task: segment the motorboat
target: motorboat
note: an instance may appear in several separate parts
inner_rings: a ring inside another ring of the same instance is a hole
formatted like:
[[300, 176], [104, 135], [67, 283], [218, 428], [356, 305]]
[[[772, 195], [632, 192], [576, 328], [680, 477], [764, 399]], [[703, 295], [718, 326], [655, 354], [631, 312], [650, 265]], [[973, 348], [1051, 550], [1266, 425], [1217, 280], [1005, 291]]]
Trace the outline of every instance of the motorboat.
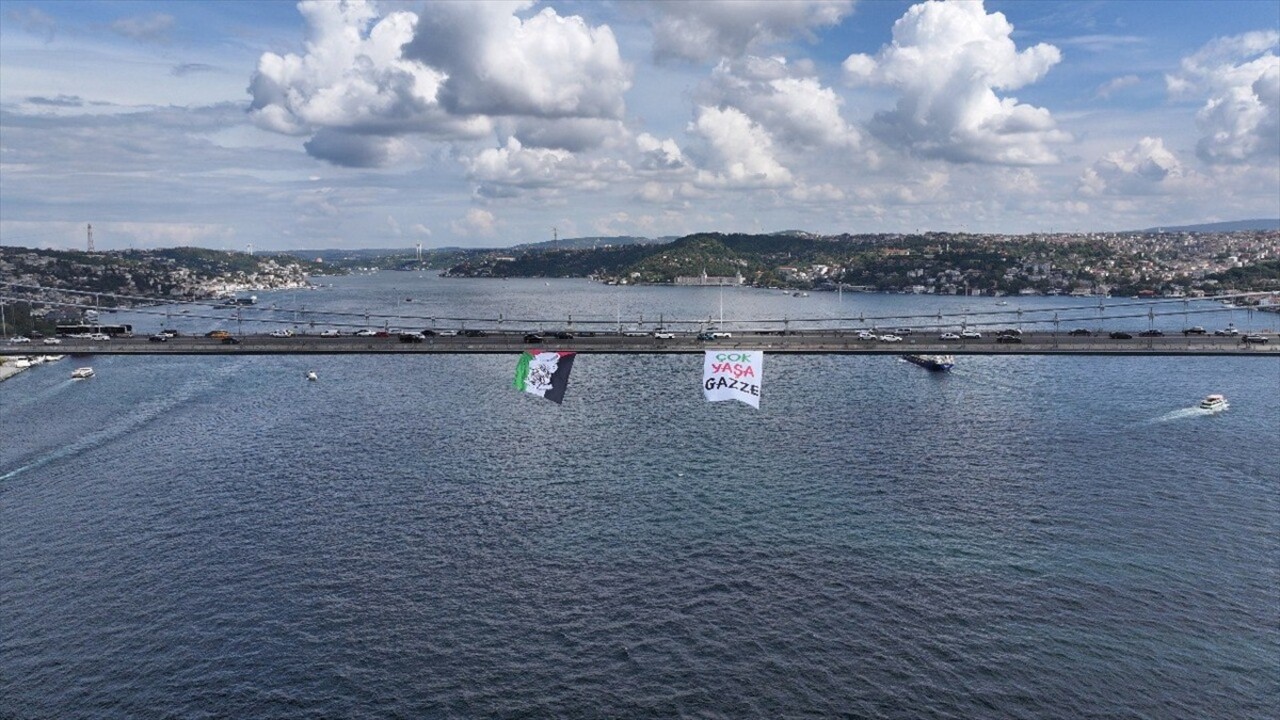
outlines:
[[80, 367], [72, 371], [71, 376], [74, 379], [84, 379], [93, 377], [96, 374], [92, 367]]
[[1229, 405], [1225, 397], [1220, 394], [1210, 394], [1200, 402], [1199, 408], [1206, 411], [1213, 412], [1221, 411], [1227, 409]]
[[943, 372], [951, 370], [954, 365], [954, 356], [950, 355], [914, 354], [906, 354], [901, 357], [907, 361], [929, 370]]
[[315, 371], [308, 371], [306, 374], [306, 379], [310, 381], [317, 381], [318, 377]]

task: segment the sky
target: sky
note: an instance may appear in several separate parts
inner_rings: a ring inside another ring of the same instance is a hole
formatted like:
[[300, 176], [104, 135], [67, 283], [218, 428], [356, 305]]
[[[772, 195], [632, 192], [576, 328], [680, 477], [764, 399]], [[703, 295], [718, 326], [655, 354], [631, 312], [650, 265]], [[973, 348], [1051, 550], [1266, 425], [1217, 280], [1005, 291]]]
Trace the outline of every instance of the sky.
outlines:
[[198, 246], [234, 250], [258, 249], [502, 247], [558, 237], [683, 235], [696, 232], [904, 233], [926, 231], [1002, 233], [1103, 232], [1280, 215], [1280, 0], [1045, 1], [723, 0], [667, 2], [486, 0], [481, 2], [198, 0], [176, 2], [3, 0], [0, 4], [0, 246], [84, 248], [89, 223], [98, 249]]

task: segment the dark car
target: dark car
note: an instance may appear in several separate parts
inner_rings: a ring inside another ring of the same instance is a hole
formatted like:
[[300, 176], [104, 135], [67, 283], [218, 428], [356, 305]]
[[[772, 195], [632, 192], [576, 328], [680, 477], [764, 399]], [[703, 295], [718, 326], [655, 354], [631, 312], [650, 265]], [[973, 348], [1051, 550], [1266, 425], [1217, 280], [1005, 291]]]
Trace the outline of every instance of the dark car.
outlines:
[[423, 329], [420, 334], [424, 337], [433, 337], [437, 335], [437, 332], [432, 329]]
[[398, 334], [399, 341], [403, 343], [421, 343], [425, 340], [422, 334], [415, 332], [406, 332]]
[[1005, 329], [999, 331], [997, 335], [1012, 336], [1022, 336], [1022, 331], [1018, 329]]
[[555, 332], [554, 336], [556, 339], [565, 340], [570, 340], [574, 338], [574, 336], [572, 333], [565, 331]]
[[1071, 336], [1092, 336], [1092, 332], [1086, 329], [1082, 328], [1077, 328], [1070, 331], [1069, 334]]
[[149, 337], [148, 340], [151, 342], [166, 342], [170, 339], [167, 335], [161, 334], [157, 334]]
[[1207, 333], [1206, 329], [1202, 327], [1198, 326], [1194, 326], [1183, 330], [1183, 334], [1188, 336], [1191, 335], [1206, 335]]
[[1268, 342], [1268, 338], [1259, 334], [1248, 334], [1241, 338], [1243, 343], [1248, 344], [1264, 344]]
[[544, 341], [544, 337], [538, 334], [532, 333], [524, 335], [523, 339], [525, 343], [540, 343]]
[[461, 334], [465, 337], [470, 337], [474, 338], [479, 337], [485, 337], [488, 335], [485, 331], [477, 329], [469, 329], [467, 330], [463, 330]]
[[1022, 338], [1015, 335], [999, 335], [996, 339], [997, 343], [1021, 343], [1023, 342]]
[[222, 344], [237, 345], [241, 343], [241, 339], [232, 336], [228, 336], [221, 339]]
[[1124, 340], [1133, 339], [1133, 335], [1129, 333], [1120, 331], [1117, 331], [1110, 333], [1110, 338]]
[[702, 341], [708, 341], [716, 339], [713, 334], [709, 332], [702, 332], [697, 335], [697, 340]]
[[1143, 331], [1139, 333], [1139, 337], [1163, 337], [1164, 333], [1160, 330], [1150, 329], [1152, 330]]

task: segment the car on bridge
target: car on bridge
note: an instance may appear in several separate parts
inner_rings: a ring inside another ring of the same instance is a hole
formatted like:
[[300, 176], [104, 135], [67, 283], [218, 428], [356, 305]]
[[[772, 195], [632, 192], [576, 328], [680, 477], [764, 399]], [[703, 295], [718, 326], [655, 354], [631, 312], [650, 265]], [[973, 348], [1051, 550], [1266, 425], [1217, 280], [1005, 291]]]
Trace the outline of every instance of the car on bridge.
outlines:
[[573, 334], [567, 331], [561, 331], [554, 333], [554, 338], [562, 340], [570, 340], [574, 338]]
[[32, 342], [30, 338], [23, 336], [16, 336], [9, 339], [9, 344], [28, 344]]
[[963, 339], [981, 339], [982, 335], [980, 332], [972, 330], [965, 330], [960, 333], [960, 337]]
[[1206, 335], [1207, 331], [1203, 327], [1199, 326], [1193, 326], [1193, 327], [1185, 329], [1182, 331], [1185, 336], [1196, 335]]
[[1071, 336], [1079, 336], [1088, 337], [1092, 336], [1092, 332], [1084, 328], [1076, 328], [1071, 330], [1068, 334]]
[[229, 337], [230, 333], [228, 331], [219, 329], [215, 329], [205, 334], [205, 337], [215, 339], [223, 339]]
[[292, 330], [286, 329], [278, 329], [271, 332], [269, 336], [280, 338], [288, 338], [293, 337], [294, 334]]
[[1131, 333], [1120, 331], [1115, 331], [1110, 333], [1110, 339], [1126, 340], [1133, 339], [1133, 335]]
[[898, 343], [904, 341], [900, 336], [893, 334], [886, 334], [879, 337], [878, 339], [880, 342], [891, 343]]
[[701, 332], [696, 336], [698, 341], [709, 341], [715, 339], [712, 333], [708, 332]]
[[1235, 336], [1239, 335], [1238, 329], [1233, 326], [1228, 326], [1228, 327], [1214, 332], [1214, 335], [1222, 337], [1227, 336]]
[[1268, 342], [1268, 338], [1260, 334], [1246, 334], [1241, 339], [1244, 344], [1264, 344]]
[[153, 335], [148, 338], [149, 342], [166, 342], [170, 339], [168, 336], [162, 333], [157, 334]]
[[945, 332], [939, 335], [939, 340], [944, 341], [956, 341], [961, 339], [959, 335], [954, 333], [949, 332]]
[[1154, 329], [1149, 330], [1140, 332], [1138, 337], [1162, 337], [1165, 335], [1162, 331]]
[[339, 330], [335, 329], [328, 329], [320, 332], [320, 337], [324, 338], [339, 337], [341, 334]]
[[53, 337], [43, 338], [42, 343], [45, 345], [60, 345], [63, 341], [59, 338]]
[[357, 330], [353, 335], [357, 337], [373, 337], [377, 335], [377, 331], [370, 329], [366, 328], [366, 329]]
[[526, 343], [542, 343], [545, 339], [542, 335], [534, 333], [529, 333], [523, 336], [523, 341]]
[[399, 341], [403, 343], [423, 343], [425, 338], [419, 332], [400, 332], [398, 336]]
[[656, 339], [674, 339], [675, 337], [674, 333], [666, 331], [655, 331], [652, 336]]
[[221, 339], [222, 344], [231, 345], [236, 345], [241, 344], [241, 340], [238, 338], [229, 335]]
[[857, 334], [857, 339], [862, 340], [878, 340], [877, 336], [873, 333], [865, 330], [860, 330]]
[[996, 343], [1002, 343], [1007, 344], [1012, 343], [1019, 344], [1023, 342], [1022, 338], [1016, 335], [1004, 334], [997, 336]]

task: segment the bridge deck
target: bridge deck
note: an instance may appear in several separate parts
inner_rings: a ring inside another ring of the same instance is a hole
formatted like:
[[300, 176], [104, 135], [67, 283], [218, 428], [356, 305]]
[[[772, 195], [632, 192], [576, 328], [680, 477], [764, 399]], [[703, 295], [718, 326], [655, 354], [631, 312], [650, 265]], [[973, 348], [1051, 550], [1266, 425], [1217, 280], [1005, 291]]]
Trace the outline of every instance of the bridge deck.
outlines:
[[221, 340], [202, 337], [177, 337], [165, 342], [152, 342], [145, 337], [115, 338], [107, 342], [67, 337], [58, 345], [0, 343], [0, 355], [52, 354], [56, 353], [236, 355], [273, 354], [374, 354], [397, 353], [482, 354], [512, 353], [535, 347], [585, 353], [641, 354], [681, 354], [720, 348], [767, 351], [771, 353], [896, 355], [908, 353], [928, 353], [962, 355], [1017, 355], [1050, 354], [1076, 355], [1239, 356], [1280, 357], [1280, 338], [1268, 334], [1265, 344], [1245, 344], [1240, 337], [1174, 336], [1117, 340], [1105, 336], [1081, 337], [1041, 332], [1023, 333], [1021, 343], [999, 343], [994, 336], [960, 341], [938, 341], [935, 336], [909, 336], [896, 343], [857, 339], [852, 333], [830, 332], [802, 332], [786, 335], [749, 333], [712, 341], [698, 341], [694, 335], [679, 335], [672, 340], [612, 334], [528, 343], [517, 333], [482, 337], [431, 337], [420, 343], [401, 342], [397, 337], [351, 337], [323, 338], [311, 335], [281, 338], [264, 335], [242, 335], [238, 344], [225, 344]]

